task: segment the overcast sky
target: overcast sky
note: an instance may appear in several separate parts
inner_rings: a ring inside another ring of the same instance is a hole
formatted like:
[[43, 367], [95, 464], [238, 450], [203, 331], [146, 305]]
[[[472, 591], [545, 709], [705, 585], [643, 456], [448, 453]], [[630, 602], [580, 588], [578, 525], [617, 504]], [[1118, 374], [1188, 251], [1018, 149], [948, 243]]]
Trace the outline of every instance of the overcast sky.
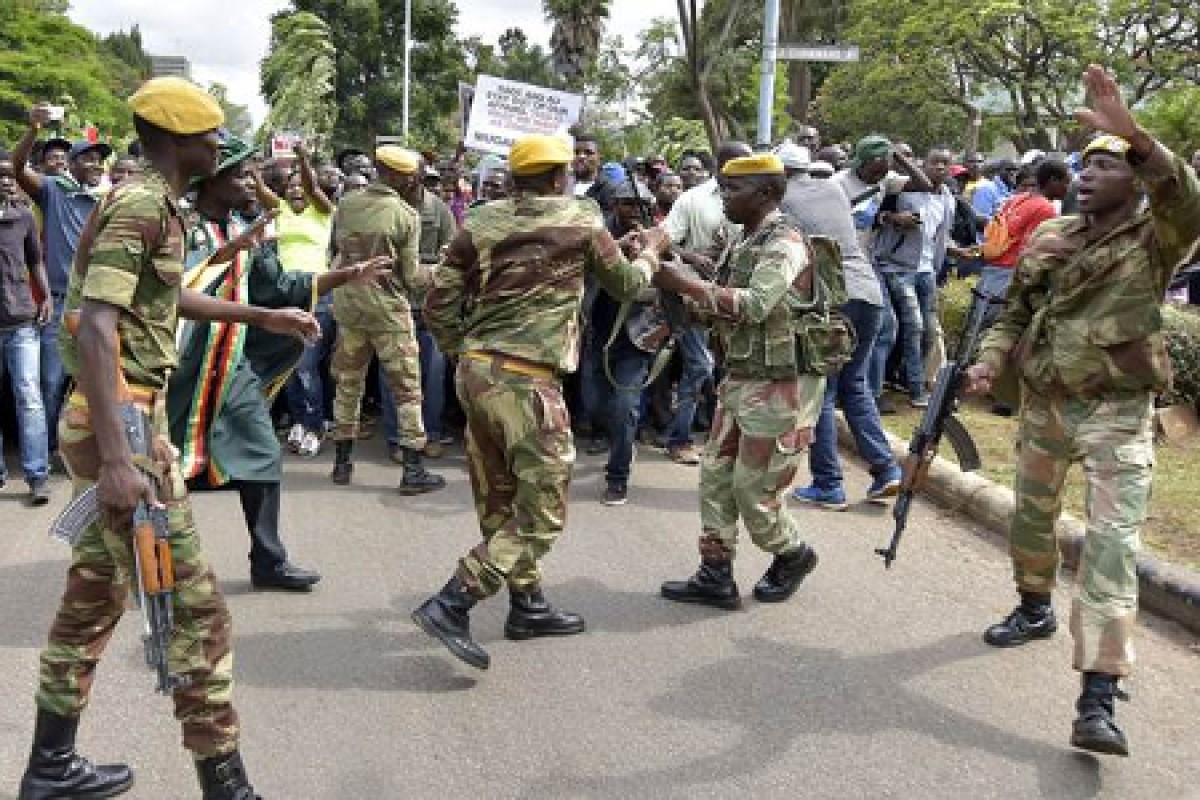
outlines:
[[[240, 0], [216, 3], [184, 2], [177, 0], [72, 0], [70, 16], [77, 22], [101, 34], [139, 25], [148, 51], [156, 55], [182, 55], [190, 59], [194, 79], [203, 83], [217, 81], [228, 85], [233, 101], [249, 106], [257, 123], [265, 117], [265, 106], [258, 92], [258, 63], [266, 53], [269, 37], [269, 15], [291, 4], [286, 0]], [[547, 45], [550, 31], [544, 20], [541, 0], [459, 0], [459, 35], [478, 35], [492, 44], [506, 28], [521, 27], [532, 41]], [[627, 43], [656, 16], [675, 16], [675, 4], [669, 0], [613, 0], [609, 33], [622, 35]]]

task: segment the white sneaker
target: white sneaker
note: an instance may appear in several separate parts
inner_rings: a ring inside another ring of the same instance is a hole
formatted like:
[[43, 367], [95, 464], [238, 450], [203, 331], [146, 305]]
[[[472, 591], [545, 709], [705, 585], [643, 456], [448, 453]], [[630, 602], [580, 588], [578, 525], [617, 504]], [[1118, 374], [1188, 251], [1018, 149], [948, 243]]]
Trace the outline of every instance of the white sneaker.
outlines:
[[293, 424], [289, 430], [286, 442], [288, 449], [294, 453], [298, 453], [305, 434], [305, 427], [301, 424]]
[[310, 432], [304, 433], [298, 451], [299, 455], [307, 457], [314, 457], [320, 453], [322, 442], [321, 437], [314, 433]]

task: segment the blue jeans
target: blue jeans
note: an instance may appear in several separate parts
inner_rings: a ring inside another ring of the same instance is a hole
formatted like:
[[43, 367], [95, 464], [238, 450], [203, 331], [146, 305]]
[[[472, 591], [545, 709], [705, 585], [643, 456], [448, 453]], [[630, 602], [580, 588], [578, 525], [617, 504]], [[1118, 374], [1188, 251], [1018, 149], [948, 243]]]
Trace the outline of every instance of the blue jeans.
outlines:
[[641, 413], [641, 399], [643, 386], [654, 358], [653, 354], [647, 353], [633, 346], [625, 335], [620, 334], [607, 354], [612, 378], [611, 382], [603, 372], [603, 361], [600, 367], [608, 397], [606, 426], [609, 434], [609, 458], [605, 470], [607, 483], [627, 485], [631, 472], [634, 443]]
[[[45, 482], [48, 475], [48, 431], [40, 384], [40, 354], [39, 331], [32, 322], [14, 329], [0, 332], [0, 382], [6, 370], [10, 373], [18, 420], [21, 465], [27, 482], [32, 486]], [[7, 477], [2, 457], [0, 456], [0, 477]], [[0, 453], [4, 450], [0, 441]]]
[[885, 375], [889, 356], [897, 340], [898, 324], [890, 294], [881, 277], [880, 279], [883, 303], [880, 313], [880, 324], [868, 362], [867, 373], [867, 382], [873, 398], [882, 397]]
[[53, 297], [54, 309], [52, 318], [40, 331], [40, 389], [46, 429], [48, 452], [58, 451], [57, 430], [57, 423], [64, 397], [67, 378], [59, 355], [58, 340], [64, 311], [65, 297], [57, 294]]
[[326, 384], [322, 374], [332, 354], [336, 338], [336, 325], [330, 307], [322, 301], [315, 312], [321, 331], [321, 339], [314, 344], [305, 347], [303, 355], [286, 389], [286, 400], [293, 424], [302, 424], [307, 431], [319, 434], [323, 432], [326, 415]]
[[[446, 398], [445, 391], [446, 359], [439, 349], [432, 334], [422, 325], [417, 328], [416, 333], [419, 349], [419, 361], [422, 397], [422, 421], [429, 442], [437, 442], [442, 436], [442, 422]], [[393, 448], [399, 445], [398, 425], [394, 398], [385, 371], [380, 369], [379, 376], [382, 399], [382, 417], [387, 444]]]
[[884, 273], [885, 284], [896, 308], [899, 331], [898, 339], [903, 349], [905, 378], [910, 400], [928, 396], [925, 386], [925, 358], [933, 345], [933, 337], [937, 329], [935, 320], [936, 280], [934, 273], [920, 272]]
[[809, 450], [809, 465], [814, 485], [825, 490], [842, 488], [843, 478], [838, 455], [835, 401], [840, 398], [844, 415], [854, 437], [859, 454], [868, 462], [872, 475], [878, 475], [895, 465], [896, 461], [882, 427], [874, 396], [868, 384], [867, 375], [885, 309], [863, 301], [853, 300], [841, 308], [854, 326], [857, 342], [850, 359], [838, 374], [827, 380], [823, 406], [814, 430], [814, 439]]
[[671, 447], [691, 443], [691, 433], [701, 392], [706, 381], [712, 377], [714, 361], [707, 343], [707, 332], [704, 328], [693, 326], [683, 331], [678, 340], [682, 369], [676, 392], [676, 411], [666, 433], [666, 444]]
[[[987, 296], [1003, 299], [1006, 295], [1014, 274], [1014, 269], [988, 265], [983, 268], [976, 289]], [[990, 304], [985, 316], [985, 325], [990, 326], [1004, 309], [1004, 303]]]

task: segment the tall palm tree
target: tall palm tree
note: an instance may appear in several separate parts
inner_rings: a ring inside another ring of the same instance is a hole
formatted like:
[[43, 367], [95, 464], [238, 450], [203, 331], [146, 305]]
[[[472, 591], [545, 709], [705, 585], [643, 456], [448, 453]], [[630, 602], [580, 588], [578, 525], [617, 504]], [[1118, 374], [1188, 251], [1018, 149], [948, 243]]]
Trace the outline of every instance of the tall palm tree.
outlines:
[[313, 151], [321, 151], [331, 138], [336, 122], [338, 109], [334, 99], [336, 49], [332, 43], [329, 25], [313, 13], [284, 11], [276, 14], [271, 19], [272, 31], [269, 54], [260, 62], [260, 81], [262, 93], [270, 105], [266, 126], [268, 130], [290, 130], [303, 133]]
[[568, 87], [575, 89], [581, 89], [588, 70], [595, 62], [599, 52], [605, 25], [610, 13], [610, 0], [543, 0], [543, 7], [547, 20], [553, 24], [550, 43], [554, 69]]

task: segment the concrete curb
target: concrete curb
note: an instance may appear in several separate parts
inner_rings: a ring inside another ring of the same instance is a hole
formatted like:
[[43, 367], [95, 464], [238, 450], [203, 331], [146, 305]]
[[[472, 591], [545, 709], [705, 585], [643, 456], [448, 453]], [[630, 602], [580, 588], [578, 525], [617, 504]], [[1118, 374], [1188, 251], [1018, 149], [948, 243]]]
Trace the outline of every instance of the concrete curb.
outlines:
[[[953, 463], [937, 456], [931, 466], [923, 493], [939, 505], [961, 514], [1006, 537], [1015, 505], [1013, 491], [974, 473], [964, 473]], [[1192, 632], [1200, 635], [1200, 573], [1181, 566], [1167, 563], [1144, 553], [1138, 556], [1139, 600], [1141, 606], [1178, 623]], [[1084, 541], [1085, 523], [1065, 513], [1057, 524], [1058, 544], [1064, 563], [1072, 569], [1077, 565]], [[839, 412], [838, 419], [839, 442], [844, 450], [855, 452], [854, 440]], [[892, 449], [898, 459], [902, 462], [908, 453], [908, 443], [885, 431]]]

